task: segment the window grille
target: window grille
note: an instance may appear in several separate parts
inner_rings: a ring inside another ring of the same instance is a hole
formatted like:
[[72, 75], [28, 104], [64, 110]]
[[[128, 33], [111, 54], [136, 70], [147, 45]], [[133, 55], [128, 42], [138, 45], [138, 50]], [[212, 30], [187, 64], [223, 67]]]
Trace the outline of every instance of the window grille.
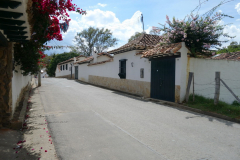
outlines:
[[121, 79], [126, 79], [126, 63], [127, 59], [123, 59], [119, 60], [119, 74], [118, 74]]
[[144, 68], [141, 68], [140, 71], [140, 78], [144, 78]]

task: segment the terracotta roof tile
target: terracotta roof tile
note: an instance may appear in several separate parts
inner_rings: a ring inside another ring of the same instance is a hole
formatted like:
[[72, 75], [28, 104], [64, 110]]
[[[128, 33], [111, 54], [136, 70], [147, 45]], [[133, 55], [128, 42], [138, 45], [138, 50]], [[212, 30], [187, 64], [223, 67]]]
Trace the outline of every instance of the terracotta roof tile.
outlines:
[[218, 54], [210, 58], [210, 59], [223, 60], [231, 60], [240, 61], [240, 51], [238, 52], [226, 53]]
[[149, 49], [143, 52], [143, 55], [140, 57], [146, 58], [159, 57], [167, 55], [170, 56], [179, 54], [177, 52], [181, 49], [182, 45], [182, 44], [180, 41], [179, 43], [165, 44], [161, 45], [161, 44], [156, 45], [153, 49]]
[[97, 57], [103, 56], [105, 56], [103, 55], [110, 57], [108, 58], [112, 58], [114, 57], [109, 54], [105, 52], [98, 53], [99, 56]]
[[136, 53], [136, 55], [139, 55], [143, 54], [143, 51], [139, 51], [141, 52]]
[[89, 63], [88, 66], [102, 64], [108, 62], [112, 62], [113, 60], [113, 58], [111, 58], [111, 59], [99, 62], [93, 63]]
[[89, 56], [91, 57], [88, 57], [85, 59], [81, 61], [79, 61], [73, 64], [81, 64], [91, 62], [89, 61], [93, 60], [93, 56]]
[[[65, 61], [58, 63], [58, 65], [66, 63], [73, 61], [74, 61], [74, 57], [72, 58], [71, 58]], [[81, 57], [85, 57], [87, 56], [80, 55], [76, 57], [76, 61], [77, 60]]]
[[147, 49], [148, 48], [152, 48], [157, 44], [159, 43], [162, 38], [161, 36], [146, 34], [142, 34], [142, 35], [137, 38], [138, 39], [133, 40], [122, 46], [116, 49], [109, 51], [107, 52], [110, 54], [116, 54], [124, 52], [127, 50], [127, 51], [139, 49], [145, 49], [145, 45]]

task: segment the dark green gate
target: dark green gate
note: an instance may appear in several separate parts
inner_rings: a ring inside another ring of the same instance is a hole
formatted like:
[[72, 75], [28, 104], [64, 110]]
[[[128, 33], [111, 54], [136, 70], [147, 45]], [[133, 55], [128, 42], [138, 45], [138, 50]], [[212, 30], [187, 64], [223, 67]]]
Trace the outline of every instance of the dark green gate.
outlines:
[[174, 102], [175, 100], [175, 58], [159, 58], [157, 59], [152, 59], [151, 62], [151, 98], [160, 99], [162, 100]]
[[75, 79], [78, 79], [78, 66], [75, 66]]

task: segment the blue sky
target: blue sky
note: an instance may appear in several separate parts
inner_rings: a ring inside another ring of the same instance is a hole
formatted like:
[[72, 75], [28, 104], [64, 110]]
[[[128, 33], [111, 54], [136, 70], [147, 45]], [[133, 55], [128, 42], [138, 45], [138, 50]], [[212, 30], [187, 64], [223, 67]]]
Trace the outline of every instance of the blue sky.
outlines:
[[[109, 50], [120, 47], [125, 44], [132, 35], [136, 32], [142, 32], [142, 26], [140, 22], [140, 15], [143, 14], [144, 18], [145, 30], [147, 33], [151, 30], [152, 26], [159, 26], [158, 23], [165, 24], [167, 14], [171, 20], [173, 16], [178, 19], [182, 19], [192, 11], [198, 4], [200, 0], [173, 0], [169, 1], [165, 0], [119, 0], [121, 1], [103, 0], [99, 1], [95, 0], [82, 1], [76, 0], [72, 0], [72, 2], [82, 9], [87, 11], [87, 15], [81, 15], [74, 12], [70, 12], [70, 16], [71, 20], [68, 32], [63, 33], [63, 41], [59, 41], [55, 40], [48, 42], [47, 45], [54, 46], [59, 45], [63, 46], [67, 46], [74, 45], [73, 39], [76, 34], [84, 29], [86, 29], [91, 26], [96, 27], [103, 28], [107, 28], [111, 30], [115, 38], [119, 39], [118, 43], [115, 47], [109, 48]], [[237, 37], [228, 43], [224, 44], [224, 46], [228, 45], [232, 41], [236, 41], [240, 42], [240, 0], [234, 0], [222, 6], [216, 10], [232, 16], [235, 18], [226, 18], [219, 23], [224, 24], [230, 24], [223, 30], [233, 36]], [[210, 0], [203, 5], [199, 12], [200, 15], [218, 4], [220, 0]], [[71, 50], [64, 47], [64, 49], [55, 49], [45, 52], [46, 54], [55, 53], [61, 53], [66, 52]]]

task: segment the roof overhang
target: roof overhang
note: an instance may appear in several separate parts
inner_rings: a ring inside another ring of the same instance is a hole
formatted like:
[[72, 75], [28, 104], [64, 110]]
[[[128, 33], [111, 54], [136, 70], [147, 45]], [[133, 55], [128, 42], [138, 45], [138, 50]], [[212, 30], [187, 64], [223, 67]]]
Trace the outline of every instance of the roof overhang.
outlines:
[[5, 37], [6, 40], [12, 42], [16, 42], [30, 40], [31, 36], [30, 26], [28, 21], [27, 6], [29, 0], [1, 0], [0, 5], [0, 30], [1, 34]]
[[176, 58], [181, 57], [181, 53], [179, 52], [175, 52], [177, 53], [166, 53], [154, 56], [153, 56], [149, 58], [150, 61], [157, 58], [171, 58], [169, 57], [174, 58]]

